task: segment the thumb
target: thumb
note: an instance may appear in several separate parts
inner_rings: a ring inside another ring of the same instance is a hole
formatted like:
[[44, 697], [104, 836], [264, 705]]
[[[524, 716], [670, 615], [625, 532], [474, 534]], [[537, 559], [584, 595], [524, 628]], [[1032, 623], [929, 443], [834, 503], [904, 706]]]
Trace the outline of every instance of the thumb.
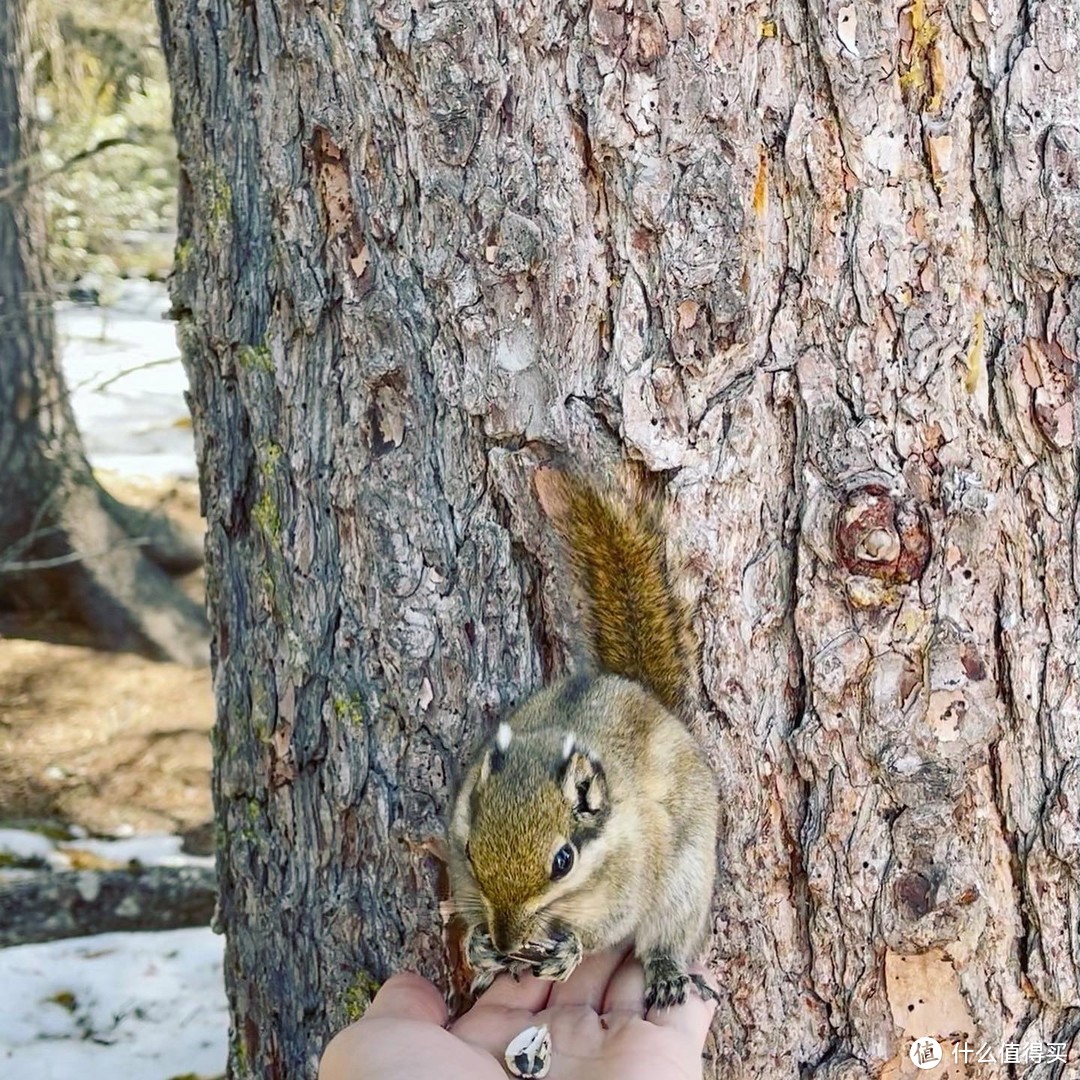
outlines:
[[394, 975], [384, 983], [364, 1014], [363, 1019], [388, 1019], [422, 1021], [441, 1027], [446, 1024], [448, 1016], [447, 1008], [441, 992], [428, 980], [413, 972], [402, 972]]

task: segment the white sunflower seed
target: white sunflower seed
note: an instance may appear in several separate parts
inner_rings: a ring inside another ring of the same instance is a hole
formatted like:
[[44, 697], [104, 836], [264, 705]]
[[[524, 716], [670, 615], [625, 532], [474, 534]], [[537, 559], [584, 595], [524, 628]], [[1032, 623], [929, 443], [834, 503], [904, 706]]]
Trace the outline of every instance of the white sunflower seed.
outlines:
[[544, 1078], [550, 1069], [552, 1045], [551, 1036], [547, 1025], [528, 1027], [517, 1035], [507, 1046], [504, 1057], [508, 1070], [515, 1076], [525, 1078]]

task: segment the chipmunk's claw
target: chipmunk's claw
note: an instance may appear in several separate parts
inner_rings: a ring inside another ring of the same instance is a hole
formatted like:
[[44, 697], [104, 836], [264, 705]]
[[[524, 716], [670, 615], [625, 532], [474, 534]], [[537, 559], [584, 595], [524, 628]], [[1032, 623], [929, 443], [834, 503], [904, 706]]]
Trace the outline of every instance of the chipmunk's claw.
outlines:
[[700, 974], [688, 972], [670, 956], [647, 958], [644, 962], [646, 987], [645, 1008], [667, 1008], [685, 1003], [689, 989], [693, 988], [702, 999], [720, 1002], [719, 995]]

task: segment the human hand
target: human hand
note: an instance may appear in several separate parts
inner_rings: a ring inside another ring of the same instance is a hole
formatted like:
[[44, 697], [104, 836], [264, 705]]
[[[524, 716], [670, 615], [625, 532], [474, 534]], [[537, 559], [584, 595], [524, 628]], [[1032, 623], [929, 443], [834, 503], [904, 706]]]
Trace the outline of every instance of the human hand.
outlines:
[[610, 951], [588, 957], [565, 983], [549, 982], [525, 973], [517, 982], [502, 974], [465, 1015], [447, 1027], [447, 1010], [441, 994], [430, 982], [410, 972], [393, 976], [380, 990], [363, 1018], [334, 1037], [323, 1055], [318, 1080], [414, 1080], [418, 1076], [437, 1075], [444, 1080], [506, 1080], [502, 1057], [509, 1041], [528, 1026], [547, 1023], [552, 1036], [550, 1080], [685, 1080], [701, 1080], [701, 1053], [715, 1005], [694, 995], [682, 1006], [644, 1012], [644, 976], [641, 966], [630, 956]]

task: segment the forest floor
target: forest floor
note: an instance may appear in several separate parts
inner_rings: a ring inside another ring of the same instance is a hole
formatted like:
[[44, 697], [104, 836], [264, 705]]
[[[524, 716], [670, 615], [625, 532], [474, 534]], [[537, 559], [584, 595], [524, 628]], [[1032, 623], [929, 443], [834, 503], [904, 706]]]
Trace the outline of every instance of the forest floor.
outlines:
[[[21, 864], [90, 870], [125, 864], [132, 857], [147, 865], [207, 861], [212, 849], [209, 731], [214, 720], [210, 672], [94, 649], [86, 631], [43, 614], [0, 619], [0, 876], [24, 874]], [[208, 929], [112, 934], [0, 949], [0, 981], [12, 1006], [0, 1014], [0, 1076], [13, 1080], [113, 1080], [162, 1080], [218, 1076], [223, 1070], [228, 1026], [222, 982], [222, 940]], [[158, 508], [197, 537], [202, 531], [190, 431], [173, 326], [160, 318], [167, 302], [160, 287], [132, 290], [109, 312], [72, 305], [58, 309], [65, 372], [90, 460], [103, 484], [120, 499], [136, 506]], [[202, 573], [196, 571], [181, 582], [186, 591], [202, 600]]]
[[[133, 654], [101, 652], [91, 646], [85, 629], [57, 621], [45, 615], [0, 618], [0, 805], [6, 823], [73, 823], [96, 835], [121, 835], [132, 832], [190, 833], [192, 850], [208, 851], [201, 839], [212, 819], [209, 785], [210, 753], [208, 733], [213, 721], [213, 700], [209, 672], [150, 660]], [[197, 488], [193, 481], [129, 480], [98, 474], [112, 493], [132, 505], [159, 508], [196, 535], [201, 531]], [[184, 589], [194, 596], [202, 594], [201, 571], [184, 579]]]
[[[81, 628], [41, 617], [0, 622], [0, 866], [45, 865], [58, 869], [109, 869], [136, 859], [144, 865], [212, 864], [213, 829], [209, 779], [211, 756], [208, 734], [214, 718], [210, 672], [92, 648]], [[114, 933], [0, 950], [0, 981], [12, 1006], [0, 1012], [0, 1075], [15, 1080], [110, 1080], [120, 1074], [127, 1080], [191, 1080], [219, 1075], [224, 1062], [228, 1023], [222, 980], [222, 940], [206, 928], [147, 933]], [[114, 495], [138, 506], [158, 506], [181, 524], [199, 531], [198, 495], [193, 481], [125, 481], [102, 478]], [[201, 571], [182, 582], [188, 592], [202, 593]]]

